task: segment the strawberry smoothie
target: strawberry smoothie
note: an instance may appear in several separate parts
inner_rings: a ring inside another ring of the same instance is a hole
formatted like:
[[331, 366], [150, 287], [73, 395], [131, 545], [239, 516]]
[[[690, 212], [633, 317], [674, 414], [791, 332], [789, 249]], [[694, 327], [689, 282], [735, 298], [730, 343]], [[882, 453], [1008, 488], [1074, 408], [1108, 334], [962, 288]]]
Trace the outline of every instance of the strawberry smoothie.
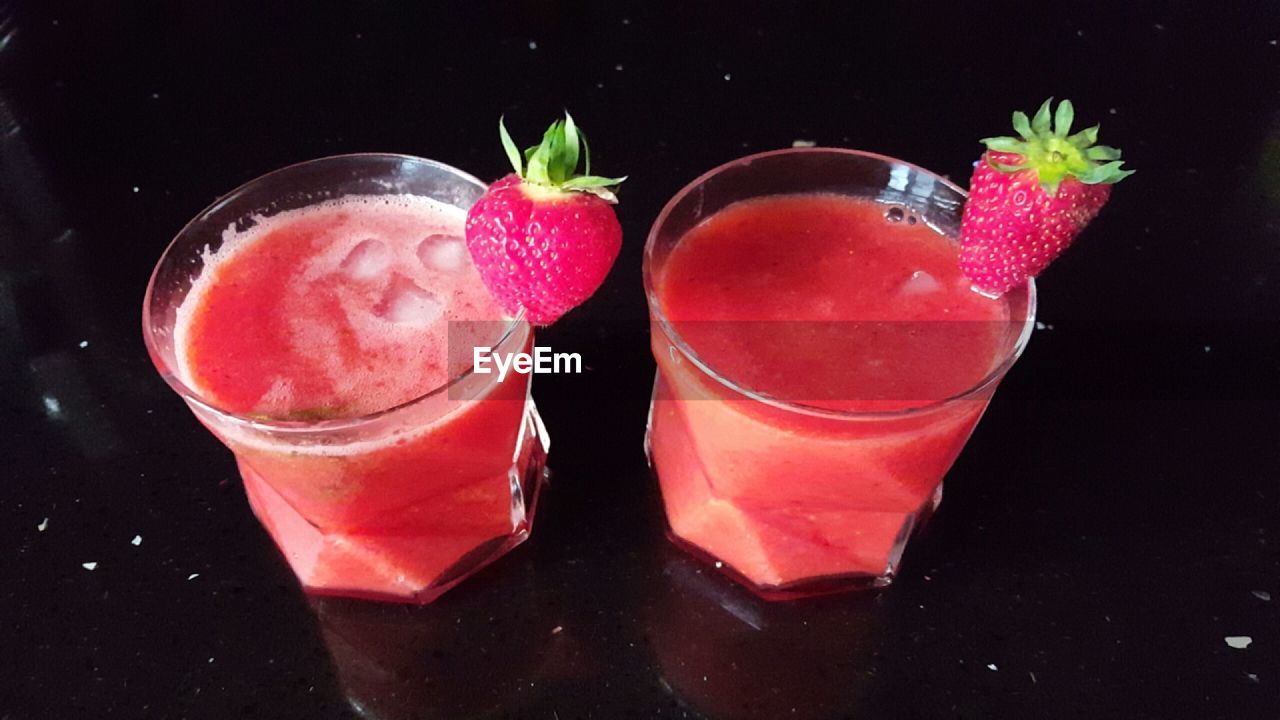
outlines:
[[[420, 196], [349, 194], [223, 227], [220, 243], [187, 254], [196, 274], [183, 298], [171, 308], [171, 344], [148, 335], [149, 346], [197, 415], [236, 455], [251, 507], [275, 540], [305, 588], [316, 593], [427, 602], [528, 536], [545, 448], [545, 436], [529, 397], [529, 375], [513, 373], [503, 382], [469, 373], [470, 346], [451, 355], [450, 343], [472, 343], [505, 351], [527, 351], [533, 340], [529, 325], [506, 316], [485, 290], [462, 241], [465, 208]], [[184, 236], [179, 237], [157, 271], [156, 285]]]
[[657, 259], [650, 251], [648, 281], [654, 319], [652, 345], [658, 368], [648, 441], [674, 539], [769, 597], [887, 583], [893, 574], [908, 536], [941, 497], [941, 481], [981, 416], [1000, 373], [1006, 369], [1028, 319], [1025, 293], [995, 300], [973, 292], [959, 269], [957, 243], [908, 206], [834, 192], [753, 197], [728, 204], [679, 233]]
[[447, 381], [447, 328], [450, 321], [501, 321], [504, 315], [479, 280], [461, 237], [462, 212], [427, 199], [408, 196], [387, 200], [374, 196], [351, 196], [266, 218], [249, 230], [230, 235], [217, 252], [205, 257], [205, 269], [180, 309], [175, 330], [183, 379], [220, 408], [236, 413], [286, 420], [315, 420], [365, 415], [385, 410], [422, 395]]

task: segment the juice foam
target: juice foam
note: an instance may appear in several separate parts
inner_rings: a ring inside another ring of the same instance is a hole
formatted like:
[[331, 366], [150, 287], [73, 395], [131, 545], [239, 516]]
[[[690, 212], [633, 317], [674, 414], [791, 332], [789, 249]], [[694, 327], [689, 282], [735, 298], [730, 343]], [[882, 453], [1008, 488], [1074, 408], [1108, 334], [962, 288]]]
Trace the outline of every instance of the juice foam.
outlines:
[[450, 321], [507, 321], [481, 281], [463, 243], [464, 211], [424, 197], [402, 196], [349, 196], [256, 219], [254, 226], [241, 231], [228, 227], [218, 250], [204, 254], [205, 268], [176, 314], [175, 341], [182, 380], [219, 408], [233, 412], [279, 419], [313, 419], [358, 416], [385, 410], [423, 395], [448, 381], [447, 342]]

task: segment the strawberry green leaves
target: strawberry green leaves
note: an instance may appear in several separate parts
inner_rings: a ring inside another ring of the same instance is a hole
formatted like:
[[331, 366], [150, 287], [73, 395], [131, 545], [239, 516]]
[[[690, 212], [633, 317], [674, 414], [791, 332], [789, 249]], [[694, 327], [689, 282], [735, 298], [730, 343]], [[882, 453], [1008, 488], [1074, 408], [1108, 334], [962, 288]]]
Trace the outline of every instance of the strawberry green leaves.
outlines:
[[1047, 134], [1050, 130], [1050, 107], [1052, 98], [1044, 102], [1032, 119], [1031, 126], [1033, 134], [1039, 136]]
[[517, 175], [523, 176], [523, 159], [514, 141], [505, 127], [504, 116], [500, 116], [499, 125], [500, 138], [504, 149]]
[[1068, 100], [1064, 98], [1059, 105], [1054, 117], [1054, 135], [1059, 138], [1066, 137], [1074, 118], [1074, 109], [1072, 103]]
[[1032, 171], [1045, 191], [1051, 196], [1056, 195], [1061, 183], [1069, 177], [1086, 184], [1114, 184], [1135, 172], [1122, 168], [1121, 151], [1115, 148], [1096, 145], [1099, 126], [1095, 125], [1069, 135], [1075, 116], [1074, 105], [1068, 100], [1062, 100], [1054, 110], [1052, 97], [1043, 103], [1031, 119], [1023, 112], [1013, 112], [1012, 124], [1019, 137], [993, 137], [982, 140], [989, 150], [1020, 155], [1020, 162], [1011, 163], [990, 161], [992, 166], [1004, 173]]
[[[612, 189], [627, 178], [609, 178], [590, 174], [590, 153], [585, 136], [566, 111], [564, 120], [557, 120], [546, 130], [540, 143], [527, 149], [521, 154], [506, 128], [502, 117], [499, 122], [499, 131], [504, 149], [516, 173], [528, 184], [557, 189], [590, 193], [612, 203], [617, 201]], [[584, 161], [584, 174], [577, 173], [580, 160]]]
[[1020, 111], [1013, 112], [1013, 125], [1017, 133], [1025, 140], [1031, 140], [1033, 136], [1032, 129], [1027, 115]]

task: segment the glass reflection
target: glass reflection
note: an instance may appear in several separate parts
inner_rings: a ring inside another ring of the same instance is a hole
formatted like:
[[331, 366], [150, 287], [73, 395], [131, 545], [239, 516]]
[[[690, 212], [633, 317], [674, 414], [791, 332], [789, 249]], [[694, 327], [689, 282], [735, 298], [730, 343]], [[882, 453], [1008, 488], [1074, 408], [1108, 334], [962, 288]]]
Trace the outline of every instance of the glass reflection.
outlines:
[[462, 720], [520, 714], [517, 710], [536, 700], [551, 652], [560, 635], [556, 606], [538, 595], [532, 566], [526, 562], [501, 562], [492, 572], [473, 577], [472, 586], [460, 588], [426, 607], [372, 602], [346, 598], [314, 597], [308, 598], [348, 703], [360, 717], [372, 720]]
[[684, 705], [713, 720], [762, 720], [849, 717], [862, 705], [874, 674], [872, 667], [878, 631], [885, 619], [877, 593], [782, 602], [766, 602], [666, 543], [662, 549], [663, 579], [647, 619], [662, 686]]

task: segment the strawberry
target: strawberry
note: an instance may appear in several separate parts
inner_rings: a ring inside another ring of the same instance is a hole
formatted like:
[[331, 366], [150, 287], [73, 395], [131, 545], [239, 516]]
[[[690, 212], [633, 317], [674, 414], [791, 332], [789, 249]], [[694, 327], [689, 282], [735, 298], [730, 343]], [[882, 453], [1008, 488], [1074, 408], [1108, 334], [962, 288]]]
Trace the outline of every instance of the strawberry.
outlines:
[[[604, 280], [621, 248], [622, 230], [611, 206], [617, 202], [611, 189], [626, 178], [607, 178], [590, 175], [590, 158], [586, 139], [567, 112], [564, 119], [551, 124], [539, 145], [527, 149], [522, 157], [500, 118], [499, 127], [501, 141], [516, 172], [495, 181], [469, 211], [466, 222], [466, 246], [489, 291], [508, 312], [514, 314], [523, 308], [529, 322], [547, 326], [591, 296]], [[585, 174], [576, 174], [581, 150]]]
[[1099, 125], [1068, 136], [1075, 112], [1069, 99], [1061, 102], [1050, 120], [1051, 98], [1045, 101], [1031, 120], [1023, 112], [1013, 112], [1013, 126], [1021, 138], [997, 137], [982, 140], [988, 149], [976, 165], [970, 183], [970, 194], [962, 215], [960, 267], [977, 292], [996, 297], [1036, 276], [1068, 247], [1108, 200], [1112, 185], [1135, 171], [1121, 169], [1120, 150], [1095, 144]]

